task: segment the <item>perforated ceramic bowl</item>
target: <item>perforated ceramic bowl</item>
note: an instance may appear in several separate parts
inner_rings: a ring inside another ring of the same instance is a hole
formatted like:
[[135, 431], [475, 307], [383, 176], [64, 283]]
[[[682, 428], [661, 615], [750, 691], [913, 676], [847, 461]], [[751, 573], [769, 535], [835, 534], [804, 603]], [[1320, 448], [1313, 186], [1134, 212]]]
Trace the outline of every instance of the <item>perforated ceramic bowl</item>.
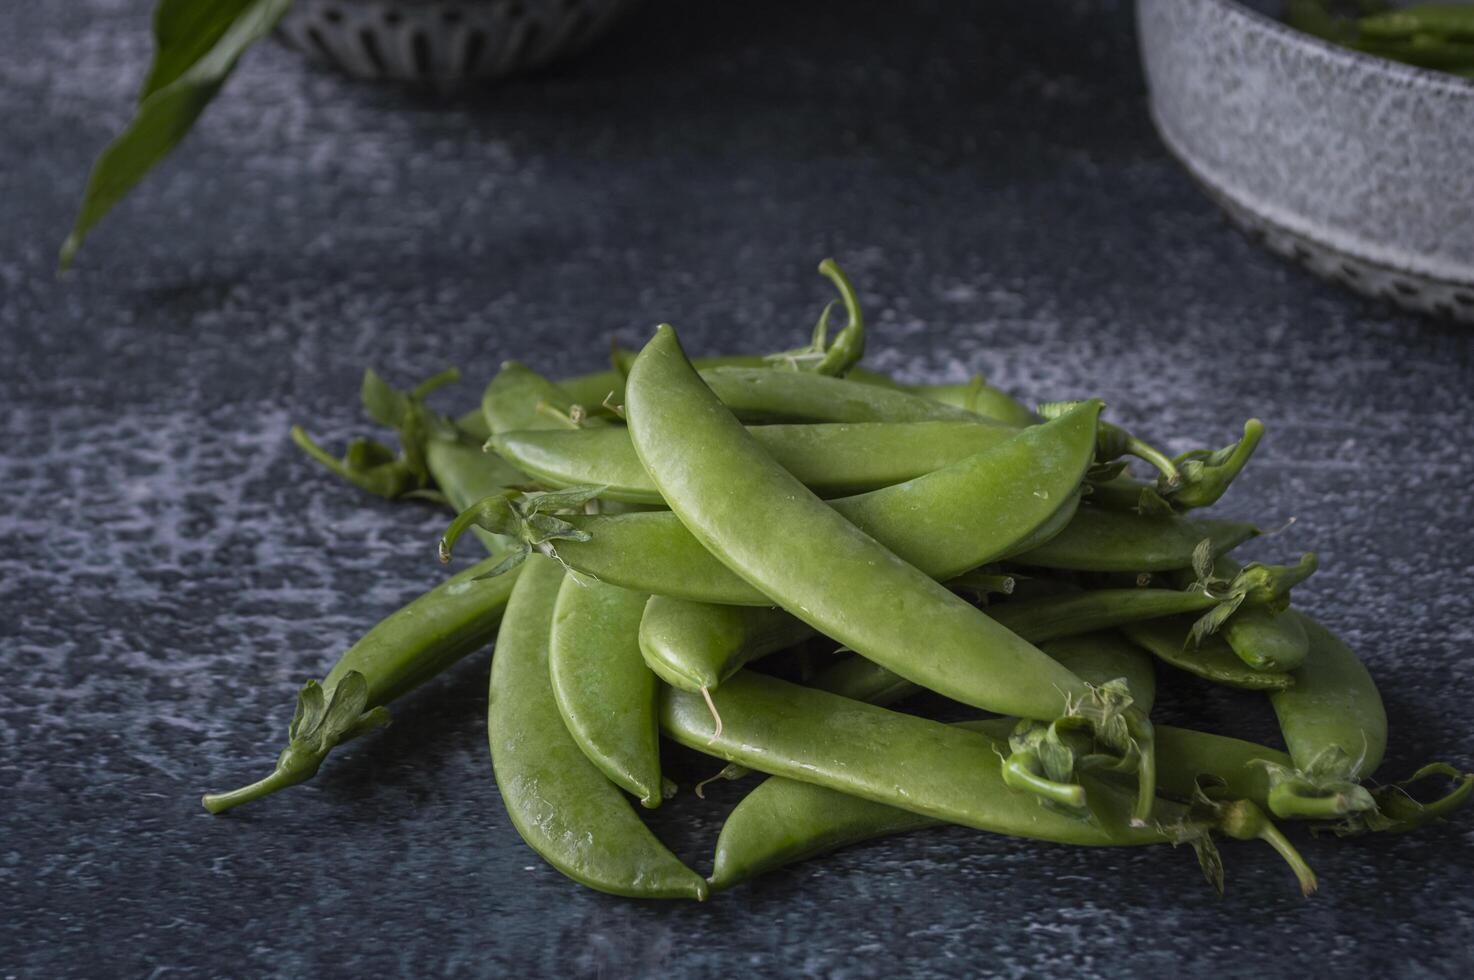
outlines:
[[1384, 298], [1411, 310], [1474, 323], [1474, 81], [1394, 63], [1332, 45], [1294, 30], [1267, 15], [1275, 5], [1255, 3], [1259, 10], [1233, 0], [1137, 0], [1138, 28], [1155, 124], [1168, 148], [1238, 225], [1271, 249], [1361, 293]]
[[473, 81], [497, 78], [542, 65], [581, 50], [607, 30], [622, 12], [634, 5], [634, 0], [298, 0], [278, 26], [277, 34], [286, 44], [355, 77], [431, 84], [443, 87]]

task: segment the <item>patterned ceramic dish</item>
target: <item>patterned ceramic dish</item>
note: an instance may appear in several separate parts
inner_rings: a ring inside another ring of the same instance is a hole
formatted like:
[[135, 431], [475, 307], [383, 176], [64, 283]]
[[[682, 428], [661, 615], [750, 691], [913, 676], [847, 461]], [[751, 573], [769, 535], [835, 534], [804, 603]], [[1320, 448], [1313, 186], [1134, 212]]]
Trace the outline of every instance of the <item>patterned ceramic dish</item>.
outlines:
[[276, 29], [284, 43], [357, 77], [446, 85], [496, 78], [548, 63], [581, 50], [603, 33], [633, 2], [629, 0], [297, 0]]
[[1155, 124], [1168, 148], [1239, 226], [1271, 249], [1353, 289], [1420, 312], [1474, 323], [1474, 81], [1398, 64], [1321, 42], [1235, 0], [1137, 0], [1138, 28]]

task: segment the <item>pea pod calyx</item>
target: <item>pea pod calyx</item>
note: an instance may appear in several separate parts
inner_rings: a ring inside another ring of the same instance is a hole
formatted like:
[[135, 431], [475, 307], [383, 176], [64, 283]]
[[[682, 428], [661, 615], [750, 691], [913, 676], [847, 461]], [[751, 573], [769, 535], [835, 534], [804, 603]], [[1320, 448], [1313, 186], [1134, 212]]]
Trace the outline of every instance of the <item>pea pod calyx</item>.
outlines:
[[204, 795], [201, 803], [210, 813], [219, 813], [307, 780], [316, 774], [326, 756], [335, 746], [389, 722], [389, 711], [381, 705], [365, 712], [369, 691], [365, 676], [355, 670], [344, 675], [328, 698], [317, 681], [309, 680], [300, 691], [293, 718], [289, 726], [289, 743], [279, 756], [275, 770], [264, 779], [232, 791]]
[[439, 541], [438, 551], [441, 562], [450, 561], [456, 541], [472, 526], [510, 537], [517, 542], [511, 553], [484, 577], [494, 577], [517, 567], [534, 551], [556, 559], [554, 540], [589, 541], [590, 535], [554, 514], [579, 510], [601, 495], [607, 488], [603, 486], [579, 486], [559, 490], [523, 492], [510, 488], [483, 498], [458, 514]]
[[1291, 589], [1305, 580], [1318, 569], [1318, 557], [1313, 553], [1304, 553], [1296, 565], [1267, 565], [1257, 562], [1244, 566], [1230, 581], [1216, 575], [1214, 550], [1211, 540], [1203, 540], [1193, 552], [1193, 567], [1197, 580], [1188, 588], [1221, 597], [1222, 601], [1194, 623], [1187, 640], [1188, 645], [1196, 647], [1207, 637], [1215, 633], [1242, 607], [1265, 607], [1279, 612], [1288, 606]]

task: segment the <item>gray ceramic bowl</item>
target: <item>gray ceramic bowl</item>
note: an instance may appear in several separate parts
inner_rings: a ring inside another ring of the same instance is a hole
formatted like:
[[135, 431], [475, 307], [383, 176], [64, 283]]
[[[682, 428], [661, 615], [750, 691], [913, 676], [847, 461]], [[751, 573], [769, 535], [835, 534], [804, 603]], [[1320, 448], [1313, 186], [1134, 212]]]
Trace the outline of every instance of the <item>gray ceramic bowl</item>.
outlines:
[[1397, 64], [1321, 42], [1235, 0], [1137, 0], [1138, 28], [1155, 124], [1168, 148], [1239, 226], [1275, 251], [1353, 289], [1425, 313], [1474, 323], [1474, 81]]
[[634, 0], [297, 0], [278, 26], [277, 36], [288, 45], [356, 77], [425, 83], [446, 87], [472, 81], [497, 78], [542, 65], [581, 50], [603, 33]]

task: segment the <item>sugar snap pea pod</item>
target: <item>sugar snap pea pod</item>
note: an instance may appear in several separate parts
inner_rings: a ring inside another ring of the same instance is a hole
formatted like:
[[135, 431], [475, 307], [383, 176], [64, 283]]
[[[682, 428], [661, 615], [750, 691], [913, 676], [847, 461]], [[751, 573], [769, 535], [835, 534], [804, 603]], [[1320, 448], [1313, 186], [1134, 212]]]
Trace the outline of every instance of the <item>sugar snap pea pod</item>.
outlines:
[[1170, 665], [1223, 685], [1253, 690], [1280, 691], [1294, 687], [1297, 681], [1295, 676], [1286, 672], [1254, 670], [1242, 662], [1219, 635], [1206, 637], [1194, 647], [1189, 637], [1193, 626], [1192, 618], [1170, 617], [1161, 619], [1124, 624], [1120, 627], [1131, 639]]
[[[772, 368], [771, 355], [720, 355], [693, 358], [692, 362], [698, 371], [704, 372], [710, 370], [729, 368], [756, 369]], [[896, 381], [883, 373], [856, 366], [848, 371], [844, 377], [847, 381], [893, 389], [910, 391], [911, 387]], [[612, 354], [616, 372], [622, 379], [627, 377], [630, 368], [638, 355], [637, 351], [616, 348]], [[620, 391], [622, 405], [623, 386]]]
[[[725, 819], [718, 842], [710, 882], [714, 890], [726, 889], [770, 870], [864, 841], [939, 825], [944, 821], [811, 783], [773, 775], [754, 788]], [[1236, 741], [1161, 725], [1158, 730], [1162, 744], [1171, 746], [1172, 767], [1163, 771], [1163, 777], [1175, 785], [1187, 784], [1192, 795], [1199, 772], [1216, 770], [1224, 761], [1233, 766], [1239, 753]], [[1221, 809], [1213, 821], [1205, 821], [1195, 829], [1202, 834], [1214, 828], [1237, 838], [1264, 838], [1287, 860], [1307, 894], [1315, 889], [1314, 875], [1297, 852], [1267, 819], [1251, 797]], [[1001, 743], [1007, 736], [1012, 721], [1006, 718], [956, 725]], [[1213, 884], [1221, 886], [1221, 877], [1206, 837], [1197, 842], [1208, 853], [1203, 865]], [[1111, 795], [1098, 805], [1124, 806], [1122, 797]], [[1193, 811], [1175, 810], [1185, 825], [1193, 822]], [[1091, 798], [1097, 800], [1105, 794], [1092, 783]], [[1164, 818], [1173, 805], [1162, 806]]]
[[1021, 564], [1054, 569], [1109, 572], [1145, 572], [1191, 568], [1194, 550], [1201, 541], [1210, 540], [1214, 554], [1221, 554], [1258, 535], [1260, 531], [1252, 525], [1238, 522], [1170, 516], [1150, 517], [1082, 505], [1069, 525], [1044, 544], [1011, 559]]
[[462, 431], [467, 437], [479, 443], [484, 443], [491, 435], [482, 412], [478, 407], [455, 418], [456, 427]]
[[[1031, 645], [995, 623], [822, 502], [771, 459], [705, 385], [686, 359], [672, 328], [663, 325], [637, 359], [629, 376], [626, 409], [635, 449], [674, 513], [709, 551], [779, 605], [832, 638], [917, 683], [975, 706], [1031, 718], [1051, 719], [1095, 702], [1096, 691]], [[1119, 754], [1139, 754], [1141, 796], [1136, 819], [1148, 818], [1154, 797], [1149, 776], [1150, 723], [1129, 707], [1121, 712], [1122, 726], [1096, 734], [1116, 738]], [[1068, 415], [1092, 434], [1101, 403], [1093, 402]], [[979, 522], [979, 514], [958, 503], [959, 529]], [[1030, 489], [1039, 467], [1014, 474]], [[915, 492], [915, 481], [897, 488], [904, 499]], [[999, 519], [1014, 522], [1013, 508], [1000, 508]]]
[[1340, 639], [1307, 616], [1291, 610], [1288, 614], [1297, 618], [1311, 640], [1307, 660], [1293, 673], [1295, 683], [1292, 688], [1272, 693], [1270, 698], [1296, 770], [1272, 770], [1274, 784], [1270, 798], [1272, 810], [1283, 816], [1330, 817], [1373, 808], [1375, 800], [1358, 783], [1375, 772], [1386, 749], [1387, 721], [1380, 695], [1364, 665]]
[[1011, 426], [1024, 427], [1037, 424], [1040, 420], [1034, 411], [1001, 390], [986, 383], [982, 376], [974, 376], [970, 381], [962, 384], [927, 384], [912, 386], [907, 389], [914, 393], [948, 405], [952, 405]]
[[707, 883], [670, 853], [642, 822], [625, 797], [587, 757], [568, 731], [554, 697], [550, 679], [549, 652], [556, 603], [564, 573], [556, 561], [535, 555], [524, 564], [502, 622], [492, 667], [488, 712], [489, 743], [496, 782], [514, 827], [534, 850], [562, 873], [597, 890], [630, 897], [704, 899]]
[[847, 379], [761, 368], [722, 367], [701, 371], [701, 377], [721, 402], [740, 419], [749, 422], [908, 422], [932, 420], [979, 421], [977, 414], [898, 389]]
[[724, 606], [653, 596], [645, 606], [638, 628], [638, 645], [646, 666], [664, 681], [684, 690], [695, 691], [715, 687], [747, 662], [788, 647], [809, 636], [813, 630], [783, 610], [766, 607]]
[[665, 687], [661, 702], [661, 725], [665, 735], [693, 749], [761, 771], [819, 785], [918, 814], [991, 831], [1050, 840], [1099, 845], [1153, 843], [1166, 839], [1156, 825], [1132, 826], [1130, 801], [1110, 792], [1089, 795], [1095, 821], [1085, 822], [1040, 808], [1030, 795], [1011, 792], [1003, 783], [997, 760], [1006, 743], [950, 726], [855, 701], [746, 670], [734, 676], [713, 696], [722, 714], [730, 719], [723, 734], [712, 740], [708, 708], [700, 696]]
[[657, 680], [640, 656], [639, 631], [647, 596], [574, 575], [565, 575], [555, 606], [549, 662], [553, 695], [568, 730], [590, 761], [616, 785], [637, 797], [645, 807], [657, 807], [662, 799], [658, 724], [656, 720]]
[[573, 429], [585, 425], [596, 426], [609, 424], [607, 419], [588, 414], [588, 407], [576, 404], [567, 393], [551, 381], [516, 361], [507, 361], [484, 390], [482, 401], [482, 413], [488, 429], [493, 435], [508, 431], [534, 429]]
[[[652, 603], [642, 624], [642, 646], [647, 662], [666, 682], [689, 692], [715, 687], [749, 661], [787, 647], [813, 633], [802, 622], [778, 608], [725, 606], [664, 599]], [[1037, 644], [1115, 627], [1126, 623], [1207, 610], [1225, 599], [1205, 592], [1181, 592], [1164, 589], [1116, 589], [1071, 593], [996, 604], [987, 608], [987, 616], [1029, 642]], [[1133, 697], [1141, 702], [1143, 696], [1133, 688]]]
[[499, 555], [460, 572], [381, 621], [343, 654], [321, 683], [310, 681], [302, 688], [289, 732], [289, 745], [281, 753], [273, 772], [262, 780], [233, 791], [206, 795], [202, 802], [206, 809], [215, 814], [312, 778], [333, 747], [390, 720], [385, 705], [492, 641], [516, 576], [483, 577], [501, 560]]
[[[776, 461], [821, 496], [832, 497], [863, 492], [903, 482], [952, 464], [1015, 436], [1015, 429], [985, 422], [931, 421], [907, 423], [845, 423], [753, 426], [748, 430]], [[490, 444], [498, 453], [545, 484], [558, 487], [592, 484], [606, 485], [605, 498], [630, 502], [664, 504], [634, 451], [626, 429], [612, 426], [577, 430], [529, 430], [509, 432], [493, 437]]]
[[624, 375], [613, 369], [560, 379], [554, 383], [568, 399], [571, 405], [578, 405], [591, 415], [617, 416], [623, 405]]
[[[1096, 406], [1087, 406], [1076, 414], [1019, 432], [1000, 445], [903, 484], [829, 502], [838, 514], [912, 564], [937, 578], [949, 578], [1058, 532], [1059, 511], [1077, 505], [1076, 488], [1093, 453]], [[498, 505], [463, 522], [524, 538], [531, 548], [550, 548], [572, 568], [626, 588], [683, 599], [733, 605], [770, 606], [771, 600], [716, 559], [671, 512], [562, 517], [580, 536], [551, 543], [539, 529], [518, 521], [513, 509]]]

